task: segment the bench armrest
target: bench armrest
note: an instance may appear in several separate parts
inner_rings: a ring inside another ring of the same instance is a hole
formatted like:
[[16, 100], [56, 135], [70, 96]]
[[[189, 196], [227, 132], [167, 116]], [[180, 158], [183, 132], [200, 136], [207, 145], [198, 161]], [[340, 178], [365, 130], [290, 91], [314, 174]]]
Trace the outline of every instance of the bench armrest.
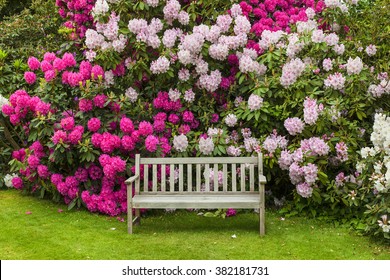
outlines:
[[265, 176], [264, 175], [260, 175], [259, 177], [259, 181], [260, 183], [264, 183], [264, 185], [267, 181]]
[[126, 185], [131, 185], [137, 178], [138, 180], [139, 174], [136, 175], [131, 177], [125, 181]]

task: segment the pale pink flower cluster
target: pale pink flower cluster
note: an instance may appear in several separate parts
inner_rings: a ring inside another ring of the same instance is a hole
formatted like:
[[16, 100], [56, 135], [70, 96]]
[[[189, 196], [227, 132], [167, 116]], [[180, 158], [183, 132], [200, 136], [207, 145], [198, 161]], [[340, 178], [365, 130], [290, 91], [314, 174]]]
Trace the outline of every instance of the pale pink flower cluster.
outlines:
[[158, 33], [162, 30], [163, 26], [161, 20], [157, 18], [153, 18], [150, 23], [149, 25], [146, 20], [142, 19], [134, 19], [130, 20], [128, 24], [128, 28], [130, 32], [136, 35], [137, 42], [138, 41], [143, 42], [152, 47], [156, 49], [160, 46], [161, 42], [161, 41], [157, 34]]
[[234, 127], [237, 123], [237, 116], [233, 114], [228, 114], [225, 118], [225, 124], [230, 127]]
[[264, 30], [261, 35], [261, 39], [258, 43], [261, 48], [264, 49], [268, 49], [270, 46], [275, 45], [280, 41], [282, 37], [286, 35], [286, 32], [282, 31], [281, 30], [277, 31]]
[[190, 103], [192, 103], [195, 99], [195, 94], [192, 89], [188, 89], [190, 90], [186, 90], [184, 94], [184, 100]]
[[331, 34], [326, 35], [324, 39], [324, 40], [328, 46], [336, 46], [338, 44], [339, 40], [339, 39], [338, 35], [334, 33], [329, 33]]
[[218, 136], [219, 136], [223, 134], [223, 129], [217, 128], [212, 128], [210, 127], [207, 132], [207, 134], [209, 137]]
[[109, 6], [107, 2], [108, 1], [102, 0], [97, 0], [95, 4], [95, 5], [92, 10], [92, 14], [94, 17], [105, 14], [106, 13], [109, 11]]
[[253, 72], [260, 76], [265, 74], [265, 73], [267, 69], [264, 65], [257, 62], [258, 61], [253, 60], [251, 56], [246, 54], [243, 54], [239, 59], [239, 68], [242, 73], [246, 73]]
[[259, 140], [253, 137], [249, 137], [244, 139], [244, 145], [246, 152], [251, 153], [251, 152], [259, 150], [260, 146]]
[[178, 73], [178, 77], [180, 81], [188, 81], [190, 77], [190, 73], [188, 69], [184, 68], [180, 69]]
[[297, 193], [301, 196], [305, 198], [308, 198], [312, 196], [313, 188], [309, 186], [309, 184], [305, 182], [303, 183], [301, 183], [296, 186]]
[[308, 33], [312, 31], [317, 30], [318, 26], [316, 21], [312, 20], [307, 20], [309, 21], [299, 21], [296, 23], [297, 31], [300, 34], [304, 33]]
[[[170, 25], [174, 20], [179, 18], [179, 14], [181, 9], [181, 7], [180, 3], [176, 0], [168, 0], [166, 4], [163, 9], [164, 18]], [[183, 15], [182, 16], [183, 18]]]
[[248, 19], [245, 16], [239, 15], [235, 18], [235, 24], [233, 30], [236, 35], [247, 34], [250, 32], [251, 28], [251, 24]]
[[290, 153], [286, 150], [282, 150], [280, 157], [278, 160], [279, 167], [283, 170], [289, 170], [290, 165], [293, 163], [293, 158], [291, 153]]
[[[209, 177], [210, 187], [215, 187], [214, 184], [214, 170], [215, 169], [211, 168], [209, 170]], [[218, 170], [217, 176], [218, 180], [217, 179], [218, 183], [218, 186], [222, 186], [223, 184], [223, 172], [222, 170]], [[205, 173], [204, 176], [206, 175]]]
[[233, 156], [237, 157], [241, 155], [241, 149], [238, 147], [233, 146], [229, 146], [227, 149], [227, 153], [229, 156]]
[[372, 94], [372, 96], [378, 98], [380, 97], [384, 94], [390, 94], [390, 80], [384, 79], [382, 79], [378, 85], [373, 84], [369, 86], [368, 91], [368, 93]]
[[263, 103], [263, 98], [260, 97], [260, 96], [253, 94], [251, 94], [248, 100], [248, 108], [252, 111], [253, 111], [257, 110], [261, 108]]
[[182, 25], [188, 25], [189, 23], [190, 18], [188, 13], [187, 12], [182, 10], [182, 11], [179, 12], [177, 19]]
[[286, 53], [288, 57], [293, 58], [304, 48], [305, 44], [303, 41], [300, 41], [300, 38], [298, 34], [296, 33], [292, 33], [288, 35], [288, 42], [289, 42], [286, 49]]
[[174, 46], [176, 42], [177, 37], [181, 35], [180, 34], [178, 31], [178, 29], [169, 29], [165, 30], [162, 40], [163, 43], [166, 48], [170, 48], [174, 47]]
[[216, 23], [219, 28], [220, 28], [220, 32], [226, 32], [228, 31], [233, 20], [231, 16], [229, 15], [219, 15], [217, 18]]
[[86, 45], [89, 49], [88, 60], [92, 61], [97, 54], [93, 51], [99, 48], [102, 50], [113, 49], [117, 52], [122, 52], [126, 46], [127, 42], [127, 38], [124, 34], [119, 34], [119, 27], [118, 23], [120, 20], [120, 15], [117, 16], [114, 11], [110, 16], [108, 23], [104, 23], [96, 22], [96, 30], [90, 29], [86, 30], [86, 39], [85, 41]]
[[219, 70], [215, 70], [208, 74], [202, 74], [199, 79], [199, 86], [201, 89], [205, 89], [209, 92], [213, 92], [218, 89], [219, 86], [221, 82], [222, 78], [221, 72]]
[[348, 160], [348, 149], [347, 145], [343, 142], [338, 142], [335, 146], [336, 151], [337, 155], [337, 159], [341, 161], [342, 162], [344, 162]]
[[184, 37], [179, 47], [180, 50], [184, 50], [188, 51], [192, 55], [197, 55], [201, 52], [203, 45], [205, 41], [205, 37], [203, 34], [199, 33], [192, 33], [194, 34], [189, 34]]
[[138, 98], [138, 94], [137, 92], [134, 88], [130, 87], [125, 91], [125, 95], [132, 103], [136, 102], [137, 98]]
[[186, 151], [186, 150], [188, 146], [188, 140], [186, 135], [182, 134], [178, 136], [174, 136], [173, 142], [173, 146], [177, 151], [182, 152]]
[[324, 58], [322, 65], [323, 65], [323, 69], [326, 71], [328, 71], [332, 70], [333, 66], [333, 60], [330, 58], [326, 58], [325, 60]]
[[174, 102], [180, 99], [181, 95], [180, 91], [177, 89], [170, 89], [168, 93], [169, 99]]
[[296, 117], [292, 118], [289, 118], [285, 120], [284, 125], [289, 134], [294, 136], [295, 135], [302, 133], [302, 132], [304, 128], [304, 124], [301, 119], [300, 119]]
[[313, 43], [320, 43], [324, 42], [325, 38], [325, 34], [324, 34], [323, 30], [319, 29], [312, 31], [311, 39]]
[[330, 75], [324, 80], [324, 84], [326, 88], [332, 88], [336, 90], [341, 90], [345, 87], [344, 86], [346, 80], [341, 73], [337, 72], [335, 73]]
[[305, 123], [311, 125], [315, 124], [318, 118], [319, 114], [322, 110], [322, 104], [321, 106], [317, 105], [317, 101], [308, 97], [306, 97], [306, 98], [303, 105], [304, 105], [304, 119]]
[[344, 54], [345, 50], [345, 45], [343, 44], [338, 44], [334, 46], [333, 45], [333, 49], [336, 54], [341, 56], [342, 55]]
[[374, 56], [376, 54], [377, 50], [376, 46], [371, 44], [370, 45], [366, 47], [365, 52], [366, 52], [368, 56]]
[[230, 10], [231, 14], [232, 17], [235, 18], [239, 16], [240, 15], [242, 15], [242, 10], [240, 5], [238, 4], [233, 4]]
[[308, 18], [309, 19], [313, 19], [315, 17], [316, 13], [313, 9], [309, 7], [309, 8], [306, 9], [305, 12]]
[[212, 44], [209, 48], [209, 55], [214, 59], [222, 61], [226, 59], [229, 53], [229, 49], [227, 45], [219, 44]]
[[159, 0], [145, 0], [145, 1], [149, 6], [153, 7], [157, 7], [159, 3]]
[[363, 63], [359, 56], [354, 59], [353, 60], [350, 56], [349, 58], [346, 65], [347, 73], [350, 75], [355, 74], [357, 75], [362, 71], [363, 67]]
[[280, 78], [280, 82], [282, 86], [286, 88], [291, 85], [295, 83], [299, 76], [301, 76], [304, 71], [306, 67], [305, 63], [299, 58], [294, 58], [296, 59], [293, 59], [282, 67], [282, 75]]
[[339, 0], [325, 0], [324, 2], [326, 6], [333, 9], [340, 8], [340, 10], [344, 13], [348, 12], [348, 8], [344, 2]]
[[324, 156], [328, 154], [330, 150], [330, 148], [326, 142], [322, 139], [317, 137], [310, 137], [312, 138], [302, 140], [301, 143], [301, 148], [303, 152], [307, 152], [310, 156]]
[[284, 136], [278, 135], [274, 130], [274, 133], [273, 133], [267, 137], [263, 143], [262, 147], [270, 153], [274, 153], [277, 148], [284, 149], [287, 147], [288, 141]]
[[221, 44], [226, 44], [230, 50], [236, 50], [241, 47], [245, 47], [246, 43], [247, 45], [248, 39], [247, 34], [239, 34], [241, 35], [233, 36], [229, 36], [223, 35], [218, 39], [218, 43]]
[[206, 138], [200, 138], [199, 143], [199, 151], [204, 155], [211, 155], [214, 150], [214, 143], [212, 138], [210, 137]]
[[166, 57], [162, 56], [159, 57], [159, 58], [151, 63], [150, 69], [153, 74], [161, 74], [167, 72], [170, 66], [170, 62]]

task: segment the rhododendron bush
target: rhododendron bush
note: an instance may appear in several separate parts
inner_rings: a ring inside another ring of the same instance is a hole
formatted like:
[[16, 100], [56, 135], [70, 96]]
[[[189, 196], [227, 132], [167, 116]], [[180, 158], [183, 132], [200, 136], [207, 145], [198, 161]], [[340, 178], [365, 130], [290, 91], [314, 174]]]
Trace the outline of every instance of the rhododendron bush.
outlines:
[[348, 9], [354, 9], [358, 1], [270, 0], [249, 0], [232, 4], [227, 1], [198, 1], [156, 0], [134, 1], [99, 0], [95, 1], [57, 1], [61, 16], [68, 19], [66, 26], [74, 32], [71, 37], [80, 44], [80, 53], [46, 53], [43, 58], [32, 57], [28, 60], [29, 70], [25, 74], [26, 87], [13, 93], [1, 110], [14, 125], [23, 127], [28, 147], [14, 152], [12, 166], [20, 174], [11, 180], [14, 187], [44, 194], [50, 192], [71, 206], [83, 204], [91, 211], [117, 215], [126, 211], [126, 192], [125, 179], [134, 172], [132, 166], [135, 152], [150, 157], [163, 156], [250, 156], [263, 152], [269, 192], [278, 197], [294, 194], [293, 211], [308, 211], [313, 214], [345, 215], [353, 213], [360, 204], [350, 207], [351, 193], [359, 184], [359, 171], [355, 167], [357, 151], [368, 143], [369, 135], [364, 132], [372, 130], [372, 115], [379, 109], [387, 110], [389, 85], [387, 73], [371, 64], [377, 50], [375, 45], [362, 46], [348, 35], [348, 26], [340, 26], [337, 22], [348, 22]]

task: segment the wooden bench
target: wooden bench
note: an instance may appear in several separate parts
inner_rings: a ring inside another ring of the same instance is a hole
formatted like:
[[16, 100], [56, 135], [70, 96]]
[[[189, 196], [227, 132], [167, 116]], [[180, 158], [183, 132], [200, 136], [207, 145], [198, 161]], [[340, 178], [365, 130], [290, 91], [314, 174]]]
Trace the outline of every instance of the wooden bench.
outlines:
[[[266, 179], [263, 174], [262, 155], [260, 154], [256, 157], [204, 157], [182, 158], [141, 158], [138, 153], [135, 158], [135, 174], [126, 181], [127, 186], [128, 220], [128, 233], [132, 235], [133, 223], [140, 224], [140, 208], [158, 209], [177, 208], [188, 209], [192, 208], [203, 209], [222, 209], [227, 208], [250, 209], [259, 209], [260, 229], [260, 235], [265, 235], [265, 209], [264, 192]], [[218, 179], [218, 173], [222, 172], [223, 176]], [[135, 219], [133, 220], [133, 209], [135, 209]], [[133, 197], [133, 183], [135, 192]], [[142, 164], [144, 168], [141, 175]]]

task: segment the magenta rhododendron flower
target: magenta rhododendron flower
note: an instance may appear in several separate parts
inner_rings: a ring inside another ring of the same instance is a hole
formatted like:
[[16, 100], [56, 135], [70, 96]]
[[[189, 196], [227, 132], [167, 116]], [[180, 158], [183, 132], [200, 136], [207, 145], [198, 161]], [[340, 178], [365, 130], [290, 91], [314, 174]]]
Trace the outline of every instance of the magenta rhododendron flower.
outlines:
[[40, 67], [40, 62], [37, 58], [33, 57], [31, 57], [29, 58], [27, 63], [30, 69], [34, 71], [34, 70], [38, 70]]
[[33, 72], [25, 72], [24, 77], [27, 83], [31, 85], [35, 83], [36, 79], [36, 74]]
[[148, 135], [145, 140], [145, 145], [146, 149], [150, 152], [155, 152], [159, 143], [159, 141], [157, 137], [153, 135]]
[[120, 122], [120, 128], [123, 132], [127, 134], [131, 134], [134, 130], [134, 126], [132, 120], [126, 117], [123, 117]]
[[101, 123], [100, 119], [96, 118], [93, 118], [89, 120], [87, 124], [88, 128], [91, 132], [96, 132], [100, 129], [101, 125]]
[[11, 184], [15, 187], [14, 188], [18, 189], [22, 189], [23, 187], [23, 180], [19, 177], [14, 177], [11, 182], [13, 183]]

